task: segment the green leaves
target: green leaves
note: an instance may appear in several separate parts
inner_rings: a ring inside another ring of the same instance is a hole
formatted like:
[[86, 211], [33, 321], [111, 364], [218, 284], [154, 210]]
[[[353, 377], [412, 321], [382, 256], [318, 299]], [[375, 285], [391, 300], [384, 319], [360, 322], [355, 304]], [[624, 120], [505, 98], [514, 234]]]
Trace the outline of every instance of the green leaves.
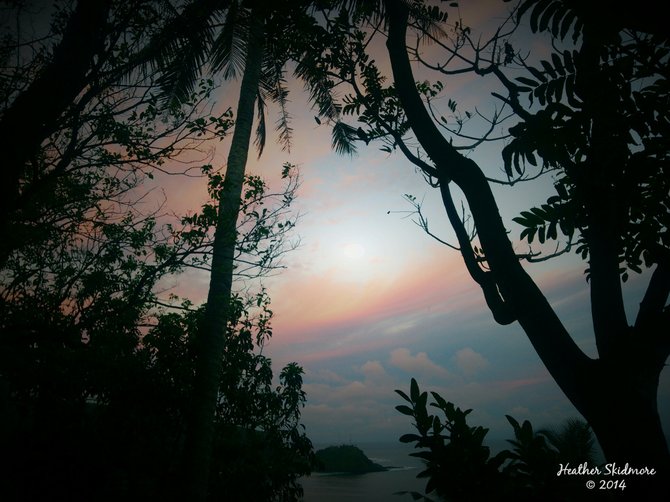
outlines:
[[[417, 382], [412, 378], [409, 395], [399, 390], [394, 391], [412, 406], [401, 405], [403, 415], [413, 416], [418, 434], [405, 434], [400, 437], [401, 443], [415, 443], [415, 448], [420, 450], [409, 455], [424, 460], [425, 469], [416, 476], [427, 479], [425, 494], [437, 493], [444, 500], [510, 500], [520, 498], [527, 500], [546, 500], [548, 495], [569, 499], [581, 486], [573, 485], [566, 477], [558, 478], [555, 474], [559, 462], [572, 462], [576, 465], [589, 460], [593, 442], [588, 426], [581, 421], [574, 425], [570, 422], [558, 434], [551, 431], [534, 431], [530, 422], [525, 419], [521, 424], [511, 416], [505, 415], [514, 432], [514, 439], [508, 440], [513, 450], [504, 450], [491, 457], [489, 448], [483, 445], [489, 429], [467, 425], [467, 416], [473, 410], [462, 410], [435, 392], [430, 393], [434, 401], [429, 405], [441, 411], [443, 418], [437, 415], [427, 415], [423, 398], [427, 394], [420, 391]], [[433, 426], [422, 429], [420, 425], [424, 421], [430, 422]], [[415, 499], [428, 499], [424, 495], [416, 493]]]
[[394, 391], [410, 404], [395, 406], [399, 412], [414, 419], [414, 426], [419, 434], [404, 434], [399, 440], [404, 443], [416, 443], [415, 448], [422, 449], [409, 455], [425, 460], [426, 468], [416, 476], [427, 478], [426, 493], [436, 492], [439, 496], [458, 499], [466, 493], [472, 498], [474, 493], [483, 496], [490, 490], [496, 490], [498, 476], [497, 467], [489, 457], [489, 449], [482, 444], [488, 430], [481, 427], [471, 427], [467, 425], [466, 417], [472, 410], [462, 410], [444, 399], [437, 392], [430, 392], [433, 401], [429, 405], [441, 411], [444, 418], [428, 413], [428, 392], [421, 392], [416, 380], [411, 378], [409, 395], [400, 390]]
[[405, 405], [399, 405], [395, 407], [397, 411], [398, 411], [403, 414], [409, 416], [413, 416], [415, 411], [411, 408]]
[[[519, 92], [527, 95], [530, 103], [537, 110], [509, 129], [512, 139], [502, 151], [505, 173], [513, 181], [528, 177], [529, 165], [557, 172], [556, 194], [544, 204], [521, 213], [513, 220], [522, 226], [520, 237], [528, 242], [554, 240], [562, 233], [570, 239], [577, 234], [575, 250], [585, 260], [591, 252], [587, 236], [593, 226], [611, 225], [615, 236], [611, 246], [618, 255], [622, 280], [628, 279], [628, 270], [638, 272], [656, 262], [654, 249], [670, 249], [670, 238], [667, 231], [670, 188], [663, 174], [670, 150], [668, 139], [668, 108], [664, 105], [670, 86], [662, 68], [670, 50], [666, 43], [649, 36], [621, 38], [620, 43], [602, 46], [586, 65], [583, 49], [556, 51], [533, 67], [527, 66], [528, 74], [516, 78]], [[535, 28], [556, 30], [556, 25], [547, 24], [548, 19], [569, 22], [570, 12], [560, 13], [553, 1], [531, 1], [523, 3], [521, 10], [532, 9]], [[593, 217], [607, 207], [608, 218]]]
[[577, 16], [576, 12], [569, 3], [563, 2], [559, 0], [524, 0], [520, 5], [517, 15], [517, 19], [521, 19], [530, 10], [530, 25], [533, 32], [544, 31], [550, 31], [554, 37], [564, 39], [568, 32], [573, 31], [572, 39], [574, 43], [579, 37], [583, 28], [582, 22]]
[[529, 244], [532, 243], [536, 234], [540, 243], [544, 243], [546, 239], [557, 239], [557, 228], [559, 213], [555, 207], [546, 204], [538, 208], [533, 208], [529, 211], [521, 211], [521, 216], [513, 218], [514, 221], [525, 227], [522, 231], [520, 237], [522, 239], [526, 238]]
[[331, 147], [339, 154], [354, 155], [356, 152], [355, 140], [360, 139], [357, 133], [357, 129], [347, 123], [340, 121], [336, 121], [332, 128]]
[[540, 60], [541, 69], [530, 66], [525, 67], [533, 78], [522, 76], [514, 79], [521, 84], [518, 88], [519, 92], [527, 93], [531, 106], [536, 99], [541, 106], [553, 103], [559, 103], [565, 100], [572, 108], [581, 108], [582, 103], [575, 93], [575, 80], [576, 76], [573, 60], [578, 52], [566, 50], [560, 53], [551, 53], [551, 61]]

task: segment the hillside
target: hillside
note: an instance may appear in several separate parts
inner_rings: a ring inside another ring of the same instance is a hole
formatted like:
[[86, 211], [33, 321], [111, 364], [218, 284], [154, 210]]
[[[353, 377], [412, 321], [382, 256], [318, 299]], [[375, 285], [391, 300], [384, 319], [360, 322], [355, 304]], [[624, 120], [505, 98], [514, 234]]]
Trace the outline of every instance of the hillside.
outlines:
[[354, 474], [361, 474], [371, 472], [377, 472], [386, 471], [387, 468], [373, 462], [358, 447], [351, 445], [342, 445], [338, 446], [331, 446], [317, 451], [316, 455], [319, 465], [318, 472], [340, 472]]

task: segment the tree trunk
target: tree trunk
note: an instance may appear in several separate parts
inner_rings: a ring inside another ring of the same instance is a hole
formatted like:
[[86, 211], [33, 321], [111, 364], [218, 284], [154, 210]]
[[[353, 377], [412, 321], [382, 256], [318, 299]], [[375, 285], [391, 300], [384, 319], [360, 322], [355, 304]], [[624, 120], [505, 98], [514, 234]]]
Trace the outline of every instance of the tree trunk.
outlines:
[[235, 127], [227, 162], [227, 168], [219, 203], [217, 225], [214, 238], [210, 282], [203, 324], [198, 335], [196, 346], [196, 367], [191, 414], [184, 455], [187, 493], [184, 500], [195, 501], [206, 501], [214, 433], [214, 420], [224, 348], [224, 337], [228, 321], [233, 275], [237, 220], [239, 212], [249, 146], [254, 116], [254, 108], [260, 80], [264, 48], [263, 21], [252, 17], [244, 71], [240, 89]]
[[588, 406], [580, 411], [593, 429], [604, 452], [608, 465], [622, 469], [627, 465], [636, 469], [649, 468], [655, 470], [655, 474], [614, 474], [602, 478], [611, 480], [624, 479], [627, 486], [623, 495], [632, 500], [662, 500], [657, 496], [665, 490], [666, 496], [670, 495], [667, 483], [667, 475], [670, 470], [670, 457], [657, 407], [657, 397], [658, 379], [662, 366], [649, 360], [636, 362], [634, 356], [624, 364], [609, 367], [601, 361], [588, 390], [590, 398]]
[[[658, 471], [652, 476], [616, 476], [604, 479], [625, 479], [628, 484], [638, 486], [639, 491], [628, 490], [627, 496], [650, 494], [665, 486], [670, 457], [658, 414], [656, 401], [659, 376], [669, 352], [667, 340], [648, 328], [640, 329], [626, 326], [609, 336], [621, 341], [608, 349], [599, 360], [590, 359], [577, 346], [540, 290], [521, 265], [508, 238], [493, 195], [481, 169], [473, 160], [464, 157], [444, 138], [431, 119], [417, 91], [406, 48], [407, 8], [400, 0], [387, 0], [389, 27], [387, 46], [391, 62], [395, 86], [415, 136], [432, 160], [441, 186], [445, 209], [449, 212], [452, 202], [444, 185], [453, 182], [461, 188], [467, 200], [490, 271], [469, 271], [485, 292], [492, 291], [500, 297], [486, 304], [502, 307], [511, 313], [502, 316], [505, 320], [516, 319], [524, 330], [537, 353], [554, 379], [568, 398], [591, 425], [603, 448], [608, 462], [615, 462], [623, 468], [627, 461], [631, 467], [649, 467]], [[668, 317], [663, 311], [668, 292], [667, 271], [664, 266], [655, 273], [643, 306], [646, 326], [663, 326], [659, 321]], [[600, 304], [598, 297], [593, 319], [601, 332], [613, 323], [598, 316], [607, 315], [607, 309]], [[620, 292], [620, 288], [610, 288], [609, 293]], [[462, 223], [449, 219], [455, 227]], [[659, 285], [652, 285], [657, 277]]]

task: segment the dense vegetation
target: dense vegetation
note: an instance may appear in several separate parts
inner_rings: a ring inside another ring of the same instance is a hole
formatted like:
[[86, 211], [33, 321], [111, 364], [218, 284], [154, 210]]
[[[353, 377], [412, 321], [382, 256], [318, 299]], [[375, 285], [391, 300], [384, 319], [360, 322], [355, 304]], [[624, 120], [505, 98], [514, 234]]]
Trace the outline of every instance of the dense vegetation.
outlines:
[[[271, 203], [262, 179], [245, 172], [254, 126], [259, 154], [264, 149], [266, 104], [279, 106], [278, 140], [290, 146], [285, 67], [290, 65], [309, 91], [320, 124], [332, 127], [334, 150], [353, 154], [357, 144], [378, 143], [388, 155], [400, 151], [440, 195], [467, 272], [479, 286], [494, 319], [501, 324], [518, 323], [555, 381], [592, 427], [609, 461], [653, 466], [660, 473], [646, 489], [662, 490], [670, 459], [656, 403], [659, 378], [670, 352], [666, 327], [670, 319], [669, 82], [670, 39], [650, 1], [627, 13], [605, 1], [520, 0], [505, 23], [486, 43], [473, 36], [473, 28], [453, 21], [455, 2], [302, 0], [284, 4], [252, 0], [118, 0], [46, 2], [19, 0], [3, 3], [0, 43], [0, 151], [4, 152], [0, 180], [0, 404], [1, 497], [8, 500], [167, 498], [201, 500], [223, 496], [241, 500], [295, 499], [300, 493], [297, 476], [309, 472], [313, 453], [299, 419], [303, 404], [302, 369], [294, 363], [281, 370], [277, 383], [262, 348], [272, 332], [269, 299], [255, 279], [274, 268], [293, 221], [286, 213], [296, 187], [296, 171], [284, 165], [285, 192]], [[590, 357], [578, 346], [522, 263], [571, 252], [585, 260], [597, 357]], [[496, 485], [502, 463], [481, 448], [482, 429], [465, 427], [464, 413], [435, 395], [436, 404], [471, 443], [446, 460], [464, 476], [485, 491]], [[517, 253], [490, 185], [512, 186], [549, 175], [551, 196], [513, 218], [529, 252]], [[198, 175], [209, 188], [210, 200], [196, 214], [174, 215], [148, 196], [163, 175]], [[489, 116], [461, 109], [442, 82], [463, 74], [493, 79], [499, 108]], [[164, 281], [191, 268], [210, 275], [209, 295], [203, 306], [164, 293]], [[216, 86], [206, 73], [225, 79], [241, 76], [237, 108], [219, 111], [211, 100]], [[623, 289], [631, 274], [646, 272], [649, 278], [635, 320], [627, 319]], [[501, 176], [496, 177], [475, 162], [469, 152], [483, 143], [500, 141]], [[545, 45], [548, 54], [538, 58], [515, 46], [514, 32], [524, 22]], [[442, 423], [424, 424], [426, 398], [413, 387], [408, 399], [423, 442], [430, 426], [439, 437]], [[225, 170], [210, 164], [208, 141], [217, 143], [234, 130]], [[370, 53], [374, 37], [384, 36], [391, 72], [383, 72]], [[520, 446], [536, 440], [529, 425], [512, 422]], [[471, 218], [457, 211], [451, 188], [458, 187]], [[488, 132], [466, 130], [475, 115], [483, 120]], [[432, 79], [416, 83], [413, 61]], [[551, 455], [526, 461], [528, 475]], [[410, 196], [422, 225], [429, 230], [419, 204]], [[437, 50], [424, 52], [428, 40]]]
[[[190, 419], [204, 308], [171, 293], [165, 286], [186, 270], [210, 271], [218, 204], [225, 176], [211, 164], [211, 142], [218, 142], [229, 133], [235, 121], [229, 109], [214, 113], [214, 82], [200, 79], [180, 102], [166, 98], [160, 85], [165, 73], [148, 63], [167, 41], [159, 35], [173, 22], [174, 12], [163, 2], [139, 1], [57, 2], [50, 7], [23, 1], [4, 7], [0, 54], [4, 65], [0, 89], [3, 162], [2, 238], [0, 265], [0, 496], [4, 500], [181, 500], [185, 478], [184, 445]], [[297, 478], [311, 470], [312, 447], [299, 421], [304, 399], [301, 368], [292, 362], [274, 378], [270, 360], [261, 351], [272, 332], [269, 298], [256, 279], [277, 266], [277, 259], [290, 244], [285, 238], [296, 222], [288, 211], [299, 181], [294, 166], [283, 166], [284, 190], [270, 191], [261, 177], [245, 175], [233, 234], [236, 283], [245, 280], [230, 296], [226, 321], [219, 334], [225, 346], [216, 380], [216, 407], [212, 416], [212, 474], [205, 488], [211, 498], [230, 497], [235, 500], [295, 499], [301, 493]], [[165, 176], [198, 176], [211, 195], [199, 211], [175, 216], [152, 186]]]
[[[535, 431], [529, 421], [519, 422], [511, 416], [505, 416], [514, 430], [514, 439], [508, 441], [513, 448], [493, 454], [485, 443], [488, 428], [468, 425], [467, 417], [472, 410], [462, 410], [435, 392], [431, 392], [432, 400], [429, 405], [427, 392], [421, 392], [416, 380], [412, 378], [409, 395], [401, 390], [396, 390], [406, 403], [395, 408], [400, 412], [414, 419], [413, 425], [418, 433], [402, 435], [400, 442], [413, 443], [418, 451], [409, 454], [423, 460], [425, 469], [416, 476], [427, 479], [425, 494], [412, 492], [413, 499], [430, 501], [435, 494], [445, 500], [464, 501], [503, 500], [568, 502], [585, 500], [618, 499], [627, 487], [639, 496], [639, 486], [635, 486], [636, 480], [626, 479], [623, 487], [604, 493], [587, 489], [586, 482], [599, 480], [592, 470], [599, 467], [596, 461], [595, 439], [588, 424], [578, 419], [568, 420], [558, 428]], [[573, 475], [559, 474], [562, 465], [573, 470]], [[429, 413], [429, 406], [438, 410], [436, 414]], [[580, 466], [585, 470], [578, 475], [574, 474]]]

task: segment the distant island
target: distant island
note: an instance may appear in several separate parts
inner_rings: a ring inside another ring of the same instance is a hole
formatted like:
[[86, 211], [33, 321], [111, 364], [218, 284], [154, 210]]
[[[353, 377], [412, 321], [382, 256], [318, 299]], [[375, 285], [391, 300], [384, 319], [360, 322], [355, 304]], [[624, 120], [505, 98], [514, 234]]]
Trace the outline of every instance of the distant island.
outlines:
[[335, 472], [353, 474], [362, 474], [372, 472], [380, 472], [387, 471], [388, 468], [372, 462], [364, 453], [361, 449], [352, 445], [341, 445], [339, 446], [330, 446], [324, 449], [319, 450], [315, 453], [318, 463], [317, 472], [330, 473]]

